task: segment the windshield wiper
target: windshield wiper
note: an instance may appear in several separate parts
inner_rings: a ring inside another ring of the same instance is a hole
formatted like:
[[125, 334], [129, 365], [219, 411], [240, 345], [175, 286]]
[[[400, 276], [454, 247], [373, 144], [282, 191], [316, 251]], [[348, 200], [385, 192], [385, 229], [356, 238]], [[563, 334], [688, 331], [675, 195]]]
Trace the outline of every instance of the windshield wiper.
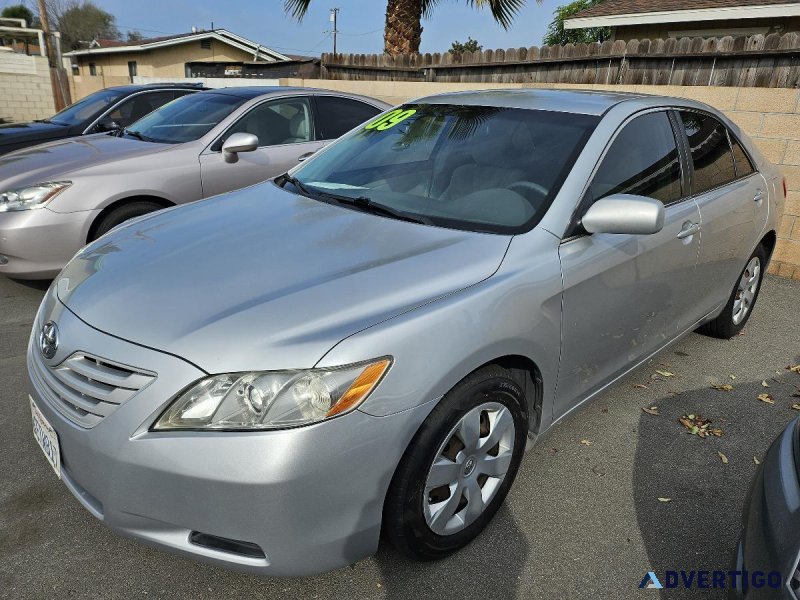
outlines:
[[376, 203], [366, 196], [354, 197], [319, 191], [317, 194], [325, 198], [331, 199], [341, 204], [355, 207], [359, 210], [372, 214], [384, 216], [404, 221], [420, 224], [431, 225], [433, 224], [430, 219], [417, 215], [412, 215], [395, 209], [384, 204]]
[[286, 184], [286, 182], [290, 183], [305, 195], [310, 196], [315, 195], [304, 184], [294, 177], [288, 174], [288, 172], [280, 176]]
[[311, 189], [296, 178], [286, 173], [280, 176], [284, 183], [289, 182], [298, 189], [302, 194], [314, 198], [321, 198], [327, 200], [332, 200], [340, 204], [350, 206], [367, 213], [375, 214], [413, 223], [431, 225], [433, 224], [431, 220], [417, 215], [411, 215], [382, 204], [373, 202], [371, 199], [365, 196], [357, 197], [352, 197], [333, 193], [316, 189]]
[[145, 136], [138, 131], [132, 130], [126, 128], [122, 130], [122, 135], [129, 135], [138, 139], [142, 141], [148, 142], [153, 140]]

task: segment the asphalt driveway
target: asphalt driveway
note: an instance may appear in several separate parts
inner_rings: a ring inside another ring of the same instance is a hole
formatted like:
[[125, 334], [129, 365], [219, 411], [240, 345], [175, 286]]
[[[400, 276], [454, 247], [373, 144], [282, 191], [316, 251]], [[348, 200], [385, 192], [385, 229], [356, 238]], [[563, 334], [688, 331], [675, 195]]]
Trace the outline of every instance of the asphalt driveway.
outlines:
[[[768, 277], [754, 314], [743, 335], [725, 342], [692, 334], [557, 426], [526, 456], [515, 485], [492, 525], [476, 542], [452, 558], [437, 563], [411, 563], [385, 547], [375, 557], [319, 577], [296, 580], [258, 578], [203, 565], [148, 548], [111, 533], [80, 506], [57, 479], [32, 438], [23, 358], [32, 321], [44, 288], [0, 278], [0, 560], [0, 597], [7, 598], [376, 598], [637, 598], [657, 593], [637, 589], [647, 570], [728, 569], [738, 533], [743, 500], [756, 464], [772, 440], [799, 411], [791, 410], [800, 375], [785, 371], [786, 365], [800, 363], [800, 282]], [[722, 436], [703, 439], [687, 434], [677, 418], [699, 412], [724, 431]], [[756, 399], [764, 391], [775, 396], [772, 406]], [[698, 592], [661, 592], [666, 597], [689, 596]], [[731, 392], [710, 388], [713, 383], [733, 385]], [[703, 590], [704, 597], [723, 597], [722, 592]], [[656, 405], [657, 416], [641, 411]]]

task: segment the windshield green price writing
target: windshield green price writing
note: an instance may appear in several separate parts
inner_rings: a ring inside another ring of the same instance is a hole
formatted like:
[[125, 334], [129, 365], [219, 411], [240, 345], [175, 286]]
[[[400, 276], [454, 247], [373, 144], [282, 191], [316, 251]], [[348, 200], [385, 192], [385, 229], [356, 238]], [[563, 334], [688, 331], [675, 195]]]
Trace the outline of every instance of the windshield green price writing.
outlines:
[[415, 109], [396, 109], [386, 114], [365, 126], [365, 130], [372, 130], [383, 131], [393, 127], [412, 116], [417, 112]]

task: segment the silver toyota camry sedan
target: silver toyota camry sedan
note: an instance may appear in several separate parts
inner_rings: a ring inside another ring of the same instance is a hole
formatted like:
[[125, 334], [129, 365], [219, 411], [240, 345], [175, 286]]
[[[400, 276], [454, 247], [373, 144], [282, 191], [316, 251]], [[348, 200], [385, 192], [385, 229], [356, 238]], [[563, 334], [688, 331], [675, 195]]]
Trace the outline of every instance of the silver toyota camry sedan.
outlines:
[[34, 434], [58, 477], [90, 513], [118, 532], [166, 549], [218, 564], [268, 575], [307, 575], [346, 565], [374, 553], [381, 534], [404, 553], [422, 559], [442, 558], [471, 542], [492, 519], [513, 483], [526, 446], [577, 407], [683, 335], [698, 328], [721, 339], [737, 334], [751, 315], [776, 238], [776, 223], [785, 195], [782, 178], [733, 123], [706, 105], [674, 98], [606, 93], [519, 90], [460, 93], [423, 98], [380, 115], [282, 176], [248, 189], [139, 218], [108, 233], [78, 253], [52, 284], [35, 319], [28, 354]]
[[115, 133], [84, 136], [28, 148], [0, 157], [0, 274], [25, 279], [53, 278], [80, 248], [126, 220], [178, 204], [194, 201], [259, 183], [286, 171], [347, 131], [390, 107], [379, 100], [331, 91], [302, 88], [256, 86], [210, 90], [178, 98], [123, 129], [115, 127]]

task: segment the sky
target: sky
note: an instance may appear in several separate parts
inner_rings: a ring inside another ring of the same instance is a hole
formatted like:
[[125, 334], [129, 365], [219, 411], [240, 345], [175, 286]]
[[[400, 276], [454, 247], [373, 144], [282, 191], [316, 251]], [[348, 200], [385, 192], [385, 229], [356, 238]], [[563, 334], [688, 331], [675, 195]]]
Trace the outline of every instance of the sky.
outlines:
[[[312, 0], [312, 7], [301, 24], [283, 13], [283, 0], [93, 0], [97, 5], [115, 15], [120, 31], [138, 30], [147, 37], [187, 32], [194, 26], [199, 28], [222, 27], [283, 53], [317, 55], [332, 48], [331, 35], [324, 32], [332, 28], [329, 19], [330, 7], [340, 7], [338, 46], [340, 53], [382, 53], [386, 0]], [[432, 17], [423, 21], [422, 52], [445, 52], [455, 40], [464, 41], [470, 36], [487, 49], [539, 46], [556, 7], [570, 0], [544, 0], [540, 5], [534, 0], [528, 0], [525, 8], [519, 12], [513, 26], [507, 31], [495, 23], [488, 11], [470, 8], [466, 0], [441, 0]], [[0, 8], [17, 3], [21, 0], [0, 0]]]

